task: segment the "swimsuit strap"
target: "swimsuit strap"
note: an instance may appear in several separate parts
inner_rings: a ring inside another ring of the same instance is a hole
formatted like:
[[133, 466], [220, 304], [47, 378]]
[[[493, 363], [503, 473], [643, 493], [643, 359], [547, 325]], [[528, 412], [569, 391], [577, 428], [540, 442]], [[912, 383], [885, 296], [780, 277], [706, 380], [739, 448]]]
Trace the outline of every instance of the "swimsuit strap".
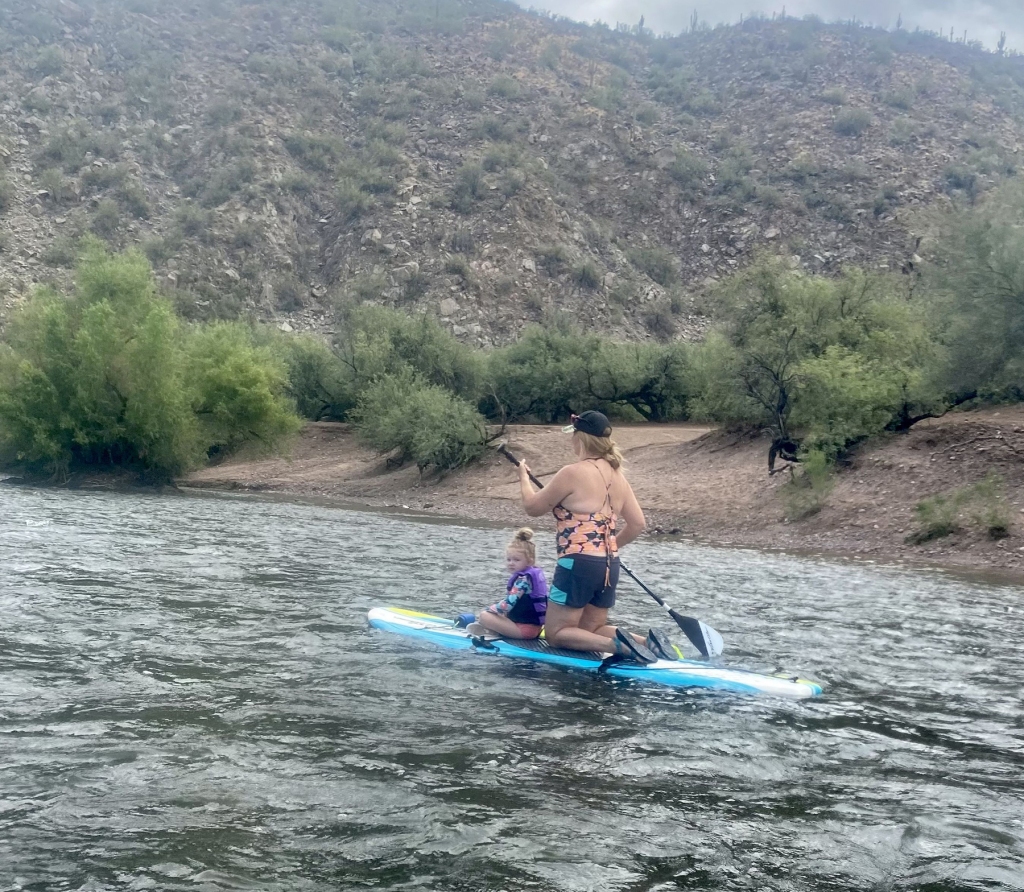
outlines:
[[[591, 458], [586, 461], [591, 461], [606, 487], [605, 497], [602, 508], [606, 505], [609, 509], [603, 521], [599, 524], [605, 552], [606, 562], [605, 586], [610, 585], [610, 576], [612, 555], [609, 545], [609, 533], [614, 515], [614, 509], [611, 501], [610, 490], [613, 478], [606, 480], [598, 464], [598, 459]], [[591, 513], [591, 517], [596, 517], [596, 513]]]

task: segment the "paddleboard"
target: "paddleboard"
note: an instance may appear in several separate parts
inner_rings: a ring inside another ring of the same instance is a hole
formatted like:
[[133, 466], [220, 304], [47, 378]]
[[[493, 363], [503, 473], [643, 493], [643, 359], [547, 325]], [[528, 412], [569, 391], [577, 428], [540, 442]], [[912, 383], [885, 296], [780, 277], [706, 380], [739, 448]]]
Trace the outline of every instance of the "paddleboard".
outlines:
[[817, 683], [793, 676], [763, 674], [738, 668], [727, 668], [696, 660], [662, 660], [646, 665], [620, 663], [601, 669], [605, 655], [551, 647], [543, 639], [531, 640], [496, 639], [483, 642], [476, 640], [464, 629], [454, 627], [452, 620], [406, 609], [376, 607], [369, 610], [368, 619], [372, 627], [451, 648], [470, 650], [489, 655], [503, 656], [594, 672], [603, 671], [609, 675], [677, 687], [710, 689], [750, 695], [765, 695], [796, 699], [804, 699], [820, 695], [823, 689]]

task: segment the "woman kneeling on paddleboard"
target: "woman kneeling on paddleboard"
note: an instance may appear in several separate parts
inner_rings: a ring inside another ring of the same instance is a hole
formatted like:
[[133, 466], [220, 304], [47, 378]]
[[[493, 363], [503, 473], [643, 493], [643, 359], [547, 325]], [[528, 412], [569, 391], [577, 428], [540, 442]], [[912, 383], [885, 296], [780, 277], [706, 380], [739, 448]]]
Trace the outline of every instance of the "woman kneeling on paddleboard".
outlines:
[[[652, 662], [659, 657], [677, 659], [669, 643], [653, 630], [646, 639], [629, 635], [606, 623], [609, 609], [614, 605], [619, 572], [618, 548], [636, 539], [647, 524], [632, 489], [622, 471], [623, 456], [611, 438], [612, 428], [606, 416], [599, 411], [588, 411], [571, 418], [572, 448], [578, 460], [562, 468], [543, 489], [535, 491], [525, 461], [518, 466], [524, 509], [529, 516], [539, 516], [551, 510], [557, 520], [557, 564], [549, 590], [544, 634], [549, 645], [577, 650], [616, 653], [641, 662]], [[625, 523], [625, 529], [616, 529], [619, 518]]]

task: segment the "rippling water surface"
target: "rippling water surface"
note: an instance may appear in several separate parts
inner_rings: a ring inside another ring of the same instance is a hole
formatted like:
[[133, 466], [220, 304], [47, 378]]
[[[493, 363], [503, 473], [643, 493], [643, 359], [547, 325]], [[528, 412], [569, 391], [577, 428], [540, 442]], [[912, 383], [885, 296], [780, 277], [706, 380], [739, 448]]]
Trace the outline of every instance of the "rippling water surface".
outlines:
[[[503, 585], [502, 556], [507, 533], [306, 505], [217, 497], [80, 494], [0, 488], [0, 889], [501, 890], [1024, 890], [1024, 602], [1020, 588], [967, 583], [947, 576], [682, 545], [633, 545], [629, 561], [647, 583], [724, 633], [730, 661], [756, 668], [784, 668], [824, 682], [824, 698], [796, 703], [662, 689], [414, 644], [365, 626], [369, 606], [408, 604], [449, 616], [493, 599]], [[624, 581], [616, 617], [641, 628], [662, 618], [656, 605]]]

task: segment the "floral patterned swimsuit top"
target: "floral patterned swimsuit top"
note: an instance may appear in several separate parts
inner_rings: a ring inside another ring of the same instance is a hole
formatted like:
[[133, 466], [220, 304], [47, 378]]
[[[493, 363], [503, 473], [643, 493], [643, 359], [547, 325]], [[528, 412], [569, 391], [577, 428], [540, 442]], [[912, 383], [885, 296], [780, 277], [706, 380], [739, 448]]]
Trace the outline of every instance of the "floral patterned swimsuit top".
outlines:
[[610, 495], [611, 479], [606, 480], [595, 458], [585, 460], [595, 462], [595, 468], [605, 484], [605, 500], [598, 512], [575, 515], [559, 503], [552, 511], [556, 520], [556, 551], [558, 557], [575, 554], [605, 557], [609, 559], [617, 553], [615, 533], [616, 515], [612, 507]]

